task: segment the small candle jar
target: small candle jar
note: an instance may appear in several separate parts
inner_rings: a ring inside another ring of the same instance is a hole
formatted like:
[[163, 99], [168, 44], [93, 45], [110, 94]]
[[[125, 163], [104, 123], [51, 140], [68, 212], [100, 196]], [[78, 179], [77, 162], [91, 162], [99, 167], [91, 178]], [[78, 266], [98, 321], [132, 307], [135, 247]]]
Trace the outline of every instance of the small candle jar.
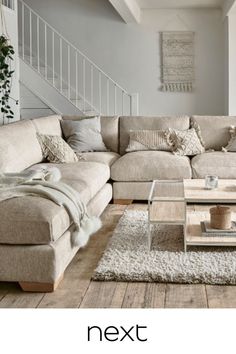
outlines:
[[212, 175], [207, 175], [205, 178], [205, 188], [209, 190], [216, 189], [218, 186], [218, 176]]
[[221, 206], [217, 206], [210, 209], [210, 214], [211, 218], [210, 220], [211, 228], [215, 229], [228, 230], [231, 228], [231, 209], [228, 207]]

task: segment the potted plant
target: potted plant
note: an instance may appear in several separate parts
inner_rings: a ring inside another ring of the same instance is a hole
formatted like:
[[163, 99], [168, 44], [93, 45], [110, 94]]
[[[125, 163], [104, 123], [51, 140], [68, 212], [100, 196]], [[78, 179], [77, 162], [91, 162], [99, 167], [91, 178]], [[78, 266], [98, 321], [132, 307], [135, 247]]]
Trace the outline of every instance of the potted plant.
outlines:
[[0, 93], [1, 111], [3, 119], [3, 125], [6, 119], [10, 119], [14, 118], [14, 113], [11, 108], [9, 100], [12, 99], [10, 95], [14, 70], [11, 70], [11, 62], [13, 61], [14, 49], [10, 43], [8, 38], [3, 34], [0, 37]]

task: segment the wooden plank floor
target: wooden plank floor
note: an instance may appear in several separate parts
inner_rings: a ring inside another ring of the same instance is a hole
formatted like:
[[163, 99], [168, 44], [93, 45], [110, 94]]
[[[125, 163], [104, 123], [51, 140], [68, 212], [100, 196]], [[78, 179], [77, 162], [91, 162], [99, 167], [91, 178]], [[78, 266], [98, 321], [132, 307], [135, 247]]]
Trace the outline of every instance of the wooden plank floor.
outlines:
[[80, 250], [67, 269], [64, 279], [57, 290], [53, 293], [23, 293], [17, 283], [12, 283], [0, 282], [0, 308], [208, 308], [236, 308], [236, 286], [220, 286], [198, 285], [143, 283], [109, 282], [97, 282], [91, 281], [91, 277], [96, 266], [116, 225], [126, 208], [133, 209], [145, 209], [148, 207], [144, 204], [133, 204], [129, 206], [115, 205], [109, 205], [102, 216], [103, 224], [102, 228], [90, 241], [88, 246], [84, 249]]

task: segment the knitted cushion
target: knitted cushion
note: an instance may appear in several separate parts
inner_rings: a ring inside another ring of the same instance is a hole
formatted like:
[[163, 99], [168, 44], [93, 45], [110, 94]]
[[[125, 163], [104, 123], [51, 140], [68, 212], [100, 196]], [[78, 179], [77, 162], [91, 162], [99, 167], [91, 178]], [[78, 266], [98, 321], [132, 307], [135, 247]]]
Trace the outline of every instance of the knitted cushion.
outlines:
[[64, 141], [62, 137], [58, 136], [50, 135], [45, 135], [37, 133], [37, 137], [42, 149], [43, 157], [47, 159], [49, 162], [56, 163], [66, 163], [77, 162], [78, 160], [77, 156], [76, 155], [69, 145]]
[[232, 126], [231, 126], [229, 130], [231, 138], [230, 139], [226, 147], [224, 147], [223, 146], [222, 151], [228, 152], [226, 151], [232, 152], [236, 152], [236, 127]]
[[126, 150], [126, 152], [138, 151], [151, 150], [167, 151], [171, 151], [171, 148], [167, 142], [165, 135], [165, 131], [161, 130], [138, 130], [134, 131], [129, 131], [130, 139], [129, 144]]
[[166, 136], [169, 143], [173, 148], [173, 153], [177, 155], [185, 156], [192, 156], [197, 155], [202, 153], [206, 150], [205, 149], [202, 144], [195, 129], [194, 128], [184, 131], [182, 131], [170, 129], [166, 132]]

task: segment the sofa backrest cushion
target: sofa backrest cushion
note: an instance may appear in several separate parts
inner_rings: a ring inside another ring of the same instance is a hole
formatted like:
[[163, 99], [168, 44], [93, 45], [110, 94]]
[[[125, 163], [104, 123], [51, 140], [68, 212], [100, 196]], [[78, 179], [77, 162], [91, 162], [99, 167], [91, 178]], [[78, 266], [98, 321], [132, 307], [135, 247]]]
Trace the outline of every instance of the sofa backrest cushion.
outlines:
[[[119, 148], [118, 146], [119, 142], [118, 136], [119, 122], [119, 118], [116, 116], [101, 116], [101, 134], [104, 142], [108, 150], [110, 150], [114, 152], [118, 152]], [[92, 118], [93, 117], [69, 116], [64, 116], [61, 118], [68, 120], [76, 120]]]
[[33, 124], [35, 125], [35, 129], [41, 134], [48, 135], [55, 135], [62, 136], [62, 132], [60, 122], [62, 118], [60, 115], [52, 115], [50, 116], [32, 119]]
[[189, 129], [190, 124], [190, 120], [188, 116], [179, 116], [181, 117], [173, 116], [158, 116], [154, 117], [136, 116], [125, 116], [120, 118], [120, 154], [124, 154], [129, 142], [129, 130], [161, 130], [165, 129], [170, 128], [181, 130], [185, 130]]
[[192, 116], [190, 121], [196, 122], [200, 126], [201, 132], [202, 137], [205, 143], [205, 149], [212, 149], [220, 151], [223, 147], [227, 145], [230, 138], [229, 128], [233, 125], [236, 126], [236, 117], [224, 116]]
[[41, 162], [43, 158], [40, 145], [37, 139], [35, 127], [31, 121], [23, 121], [25, 120], [17, 122], [8, 124], [0, 127], [0, 173], [9, 172], [19, 172], [29, 167], [34, 164]]

